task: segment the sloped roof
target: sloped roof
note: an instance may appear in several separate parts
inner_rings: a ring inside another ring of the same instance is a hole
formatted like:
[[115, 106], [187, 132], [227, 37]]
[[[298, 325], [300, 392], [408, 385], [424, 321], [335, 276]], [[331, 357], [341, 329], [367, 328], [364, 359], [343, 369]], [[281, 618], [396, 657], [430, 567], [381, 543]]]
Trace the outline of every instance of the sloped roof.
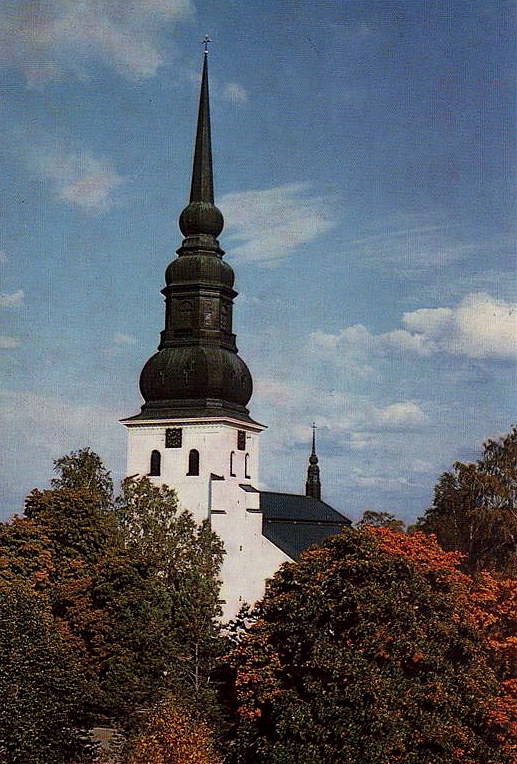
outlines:
[[262, 534], [294, 560], [298, 559], [301, 553], [311, 545], [321, 543], [326, 537], [340, 532], [341, 528], [351, 524], [350, 520], [323, 501], [301, 495], [260, 491], [260, 507], [263, 517]]

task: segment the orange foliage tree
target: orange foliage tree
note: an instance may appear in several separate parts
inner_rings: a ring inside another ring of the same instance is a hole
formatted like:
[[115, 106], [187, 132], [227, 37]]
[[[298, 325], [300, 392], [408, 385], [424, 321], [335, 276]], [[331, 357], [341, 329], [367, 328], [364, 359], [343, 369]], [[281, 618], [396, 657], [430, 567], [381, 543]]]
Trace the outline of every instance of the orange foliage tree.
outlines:
[[209, 727], [205, 721], [193, 717], [190, 712], [178, 705], [174, 699], [168, 698], [157, 705], [150, 711], [141, 731], [129, 742], [123, 761], [124, 764], [222, 764], [222, 760], [216, 750]]
[[[512, 711], [510, 699], [501, 687], [496, 656], [480, 623], [482, 606], [476, 599], [473, 580], [458, 570], [460, 555], [442, 551], [434, 539], [419, 533], [410, 537], [387, 528], [366, 527], [359, 531], [349, 529], [301, 555], [300, 563], [285, 564], [270, 583], [265, 596], [252, 615], [252, 621], [229, 657], [234, 669], [235, 735], [229, 746], [231, 761], [246, 764], [293, 762], [297, 764], [330, 764], [339, 761], [411, 764], [426, 762], [437, 764], [511, 764], [516, 753], [511, 735]], [[497, 632], [495, 614], [491, 634]]]

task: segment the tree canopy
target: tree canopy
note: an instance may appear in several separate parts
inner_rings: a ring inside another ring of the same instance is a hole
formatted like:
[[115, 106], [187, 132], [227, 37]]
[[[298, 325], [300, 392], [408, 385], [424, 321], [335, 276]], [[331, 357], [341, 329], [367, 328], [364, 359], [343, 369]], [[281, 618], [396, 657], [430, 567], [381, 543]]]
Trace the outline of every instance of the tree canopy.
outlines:
[[235, 673], [233, 683], [236, 727], [231, 749], [233, 762], [252, 764], [321, 764], [356, 761], [366, 764], [451, 764], [456, 761], [474, 764], [510, 764], [509, 719], [497, 713], [502, 691], [496, 675], [490, 668], [485, 640], [471, 617], [468, 580], [454, 569], [459, 557], [444, 554], [437, 545], [422, 534], [412, 537], [383, 528], [348, 529], [303, 554], [299, 563], [285, 564], [270, 582], [266, 594], [253, 613], [252, 623], [229, 657]]
[[76, 656], [68, 651], [56, 627], [48, 604], [32, 590], [18, 581], [12, 580], [7, 587], [5, 582], [0, 583], [0, 683], [2, 699], [0, 706], [0, 759], [5, 764], [50, 764], [73, 764], [84, 761], [90, 747], [79, 731], [87, 720], [83, 695], [84, 685]]
[[517, 576], [517, 426], [499, 440], [489, 440], [485, 443], [481, 459], [474, 463], [456, 462], [452, 471], [443, 473], [436, 486], [432, 505], [417, 522], [416, 528], [427, 533], [434, 533], [444, 549], [457, 549], [465, 555], [461, 567], [472, 574], [482, 570], [489, 570]]

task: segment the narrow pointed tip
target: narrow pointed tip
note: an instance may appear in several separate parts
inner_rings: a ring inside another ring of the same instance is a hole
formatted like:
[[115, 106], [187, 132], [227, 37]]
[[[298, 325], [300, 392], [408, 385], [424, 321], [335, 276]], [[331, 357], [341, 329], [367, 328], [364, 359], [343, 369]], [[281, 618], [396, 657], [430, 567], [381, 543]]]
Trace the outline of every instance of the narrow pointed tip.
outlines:
[[190, 202], [202, 201], [212, 204], [214, 203], [211, 139], [209, 103], [207, 42], [205, 42], [205, 50], [203, 56], [203, 64], [196, 136], [190, 198]]

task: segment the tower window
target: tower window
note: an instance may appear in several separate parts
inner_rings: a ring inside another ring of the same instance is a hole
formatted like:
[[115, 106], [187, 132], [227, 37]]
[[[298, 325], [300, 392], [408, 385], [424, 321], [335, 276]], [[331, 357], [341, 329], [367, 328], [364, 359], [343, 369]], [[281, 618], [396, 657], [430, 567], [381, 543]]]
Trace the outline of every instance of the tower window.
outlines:
[[182, 428], [167, 428], [165, 432], [165, 448], [182, 448]]
[[245, 458], [245, 475], [246, 479], [251, 477], [250, 472], [250, 464], [249, 466], [250, 457], [249, 453], [246, 453]]
[[237, 446], [238, 450], [240, 450], [244, 451], [246, 448], [246, 432], [240, 429], [237, 433]]
[[161, 455], [159, 451], [153, 450], [151, 454], [150, 465], [150, 469], [149, 476], [161, 476]]
[[235, 457], [235, 453], [233, 450], [230, 455], [230, 476], [236, 476], [235, 469], [235, 463], [234, 465]]
[[195, 476], [199, 475], [199, 453], [196, 449], [192, 449], [189, 454], [189, 458], [188, 471], [187, 475], [191, 476]]

